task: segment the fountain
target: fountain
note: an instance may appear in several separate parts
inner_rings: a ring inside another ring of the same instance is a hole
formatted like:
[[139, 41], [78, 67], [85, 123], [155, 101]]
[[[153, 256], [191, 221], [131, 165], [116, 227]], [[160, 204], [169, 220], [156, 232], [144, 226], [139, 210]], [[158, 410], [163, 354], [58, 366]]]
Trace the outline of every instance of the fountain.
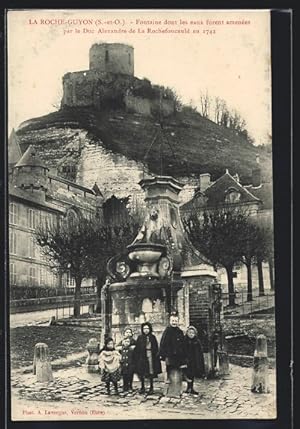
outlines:
[[170, 311], [176, 310], [179, 312], [181, 328], [185, 328], [191, 323], [202, 328], [205, 347], [204, 353], [207, 371], [212, 371], [215, 365], [216, 352], [214, 343], [215, 333], [214, 328], [217, 317], [214, 312], [216, 296], [216, 273], [211, 265], [190, 243], [184, 231], [179, 212], [179, 194], [184, 185], [172, 177], [162, 175], [141, 180], [139, 184], [145, 192], [146, 214], [143, 224], [135, 239], [127, 248], [127, 252], [111, 259], [108, 264], [108, 272], [113, 280], [108, 289], [106, 312], [109, 317], [103, 317], [103, 332], [109, 333], [118, 343], [126, 326], [130, 327], [136, 334], [140, 333], [140, 324], [148, 320], [152, 324], [155, 335], [160, 339], [161, 335], [168, 323]]

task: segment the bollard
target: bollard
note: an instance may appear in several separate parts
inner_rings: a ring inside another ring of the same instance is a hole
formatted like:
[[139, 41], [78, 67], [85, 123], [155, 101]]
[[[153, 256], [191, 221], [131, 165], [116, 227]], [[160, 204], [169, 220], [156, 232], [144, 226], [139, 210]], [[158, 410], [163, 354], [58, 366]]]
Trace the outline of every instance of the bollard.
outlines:
[[180, 396], [182, 392], [182, 378], [183, 380], [182, 373], [182, 369], [172, 368], [168, 370], [168, 383], [166, 389], [166, 394], [164, 394], [168, 397], [180, 397]]
[[56, 320], [55, 316], [51, 316], [49, 320], [48, 325], [49, 326], [55, 325]]
[[228, 353], [224, 351], [218, 350], [217, 352], [218, 364], [219, 366], [218, 371], [218, 375], [221, 376], [227, 375], [230, 373], [229, 368], [229, 362]]
[[37, 343], [35, 346], [34, 351], [33, 372], [36, 376], [37, 380], [37, 382], [46, 382], [53, 381], [53, 376], [52, 371], [51, 364], [49, 361], [48, 351], [48, 347], [47, 344], [43, 343]]
[[97, 373], [98, 371], [98, 360], [100, 348], [98, 340], [95, 338], [91, 338], [88, 343], [86, 348], [89, 354], [86, 361], [87, 369], [88, 373]]
[[256, 344], [255, 349], [253, 363], [253, 370], [251, 390], [254, 393], [269, 393], [268, 374], [268, 367], [267, 340], [264, 335], [259, 335], [256, 340]]

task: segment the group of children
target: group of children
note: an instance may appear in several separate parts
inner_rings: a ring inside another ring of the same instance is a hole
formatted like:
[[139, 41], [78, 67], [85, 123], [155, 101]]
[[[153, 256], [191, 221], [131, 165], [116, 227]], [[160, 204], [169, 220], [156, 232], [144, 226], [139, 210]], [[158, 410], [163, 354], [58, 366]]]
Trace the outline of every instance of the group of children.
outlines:
[[106, 338], [104, 346], [100, 352], [99, 357], [99, 368], [102, 375], [101, 380], [106, 383], [107, 393], [111, 394], [111, 385], [113, 385], [116, 394], [118, 394], [118, 381], [123, 377], [123, 392], [132, 392], [133, 375], [137, 374], [141, 382], [140, 393], [145, 393], [145, 379], [148, 379], [150, 385], [148, 391], [149, 394], [153, 393], [153, 381], [162, 371], [161, 360], [165, 361], [167, 372], [172, 368], [182, 368], [183, 373], [187, 382], [187, 388], [186, 393], [198, 394], [193, 387], [194, 377], [199, 378], [204, 377], [204, 364], [203, 353], [201, 343], [198, 337], [197, 329], [192, 326], [188, 327], [185, 336], [178, 326], [178, 316], [171, 316], [170, 321], [170, 325], [164, 332], [159, 346], [156, 338], [152, 331], [152, 327], [150, 323], [146, 322], [141, 325], [141, 332], [136, 341], [133, 337], [133, 333], [131, 328], [126, 328], [124, 332], [124, 337], [121, 342], [115, 345], [112, 338]]

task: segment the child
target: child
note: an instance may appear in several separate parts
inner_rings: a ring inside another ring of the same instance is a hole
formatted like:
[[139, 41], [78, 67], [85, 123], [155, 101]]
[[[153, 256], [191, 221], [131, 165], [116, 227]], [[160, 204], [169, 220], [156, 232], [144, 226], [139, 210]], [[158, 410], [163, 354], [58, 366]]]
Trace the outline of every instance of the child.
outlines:
[[127, 391], [132, 392], [132, 385], [134, 372], [133, 365], [133, 353], [134, 347], [130, 346], [131, 341], [129, 337], [124, 338], [124, 339], [122, 343], [122, 347], [120, 352], [121, 354], [121, 371], [123, 378], [123, 391], [125, 392]]
[[146, 322], [141, 325], [141, 335], [137, 338], [136, 345], [133, 355], [134, 366], [134, 370], [138, 375], [141, 381], [141, 386], [140, 393], [145, 393], [145, 378], [149, 378], [150, 382], [150, 387], [148, 393], [151, 394], [153, 393], [153, 379], [157, 377], [157, 375], [161, 373], [161, 364], [158, 355], [158, 343], [156, 337], [152, 333], [152, 325], [148, 322]]
[[204, 367], [204, 360], [201, 342], [198, 337], [197, 329], [193, 326], [189, 326], [184, 339], [187, 363], [187, 367], [185, 373], [187, 380], [187, 389], [185, 393], [198, 394], [193, 388], [194, 378], [199, 378], [204, 377], [205, 372]]
[[104, 346], [100, 352], [99, 357], [99, 368], [102, 374], [101, 380], [105, 382], [107, 390], [107, 394], [110, 394], [110, 384], [112, 381], [115, 391], [115, 393], [118, 394], [118, 384], [117, 384], [121, 377], [120, 370], [120, 364], [121, 356], [119, 352], [115, 350], [114, 346], [114, 342], [112, 338], [106, 338]]
[[123, 340], [122, 340], [117, 344], [116, 349], [116, 350], [121, 351], [122, 347], [122, 344], [124, 339], [129, 338], [130, 340], [130, 346], [135, 346], [136, 342], [134, 338], [133, 337], [133, 333], [131, 328], [130, 327], [126, 327], [124, 331], [124, 335]]

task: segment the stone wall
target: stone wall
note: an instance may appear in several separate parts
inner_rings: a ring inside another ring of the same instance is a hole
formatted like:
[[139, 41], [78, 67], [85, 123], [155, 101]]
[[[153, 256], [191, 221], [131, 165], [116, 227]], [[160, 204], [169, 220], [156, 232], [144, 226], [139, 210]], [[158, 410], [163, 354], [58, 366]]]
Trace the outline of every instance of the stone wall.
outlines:
[[122, 100], [127, 89], [134, 84], [135, 81], [139, 81], [140, 80], [132, 76], [124, 75], [117, 75], [109, 73], [94, 69], [96, 70], [90, 70], [68, 73], [63, 76], [63, 89], [62, 106], [82, 106], [93, 106], [97, 109], [100, 109], [102, 105], [107, 108], [108, 104], [108, 101], [120, 99]]
[[175, 108], [174, 101], [170, 100], [161, 100], [161, 102], [155, 98], [151, 100], [146, 98], [135, 96], [128, 94], [124, 97], [125, 104], [127, 112], [132, 112], [147, 116], [158, 115], [161, 108], [161, 114], [166, 117], [174, 114]]
[[140, 79], [129, 75], [117, 75], [101, 71], [96, 69], [69, 73], [65, 74], [63, 78], [63, 95], [61, 105], [73, 107], [87, 107], [92, 106], [99, 110], [110, 108], [125, 108], [128, 112], [138, 113], [145, 116], [149, 116], [153, 115], [158, 116], [160, 109], [163, 116], [169, 116], [174, 114], [175, 110], [175, 104], [173, 100], [164, 98], [160, 101], [159, 96], [159, 90], [151, 85], [149, 81]]
[[[130, 201], [130, 207], [135, 209], [139, 206], [144, 206], [144, 193], [138, 184], [140, 180], [150, 174], [146, 167], [142, 163], [131, 160], [122, 155], [111, 152], [101, 146], [101, 142], [96, 144], [86, 139], [77, 168], [78, 170], [76, 179], [76, 183], [81, 184], [88, 187], [92, 187], [96, 181], [103, 195], [105, 200], [114, 195], [119, 198], [131, 196]], [[188, 177], [178, 179], [186, 184], [179, 195], [181, 204], [190, 199], [194, 191], [194, 185], [190, 185]]]
[[204, 351], [208, 352], [210, 345], [212, 332], [214, 328], [213, 322], [212, 305], [213, 298], [211, 286], [213, 282], [213, 278], [208, 276], [202, 276], [197, 278], [193, 278], [187, 281], [189, 285], [189, 314], [190, 324], [197, 328], [203, 344]]

